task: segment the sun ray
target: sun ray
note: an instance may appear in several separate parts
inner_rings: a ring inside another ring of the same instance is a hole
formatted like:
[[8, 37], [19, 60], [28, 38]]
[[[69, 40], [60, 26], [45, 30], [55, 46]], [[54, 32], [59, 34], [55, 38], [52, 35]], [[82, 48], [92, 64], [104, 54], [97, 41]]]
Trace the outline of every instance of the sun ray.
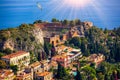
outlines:
[[[92, 4], [92, 6], [97, 15], [99, 19], [106, 28], [109, 27], [107, 26], [109, 25], [104, 22], [108, 22], [107, 17], [105, 15], [104, 11], [101, 9], [103, 9], [101, 5], [98, 3], [96, 3], [95, 0]], [[103, 1], [99, 3], [105, 3]], [[103, 19], [103, 17], [104, 17], [104, 18]]]
[[[102, 23], [106, 21], [105, 19], [104, 21], [102, 17], [104, 16], [105, 17], [104, 13], [101, 8], [102, 8], [101, 4], [99, 3], [103, 3], [101, 1], [91, 0], [68, 0], [70, 1], [66, 0], [53, 0], [46, 2], [46, 4], [44, 6], [44, 8], [46, 8], [47, 11], [46, 12], [48, 12], [46, 15], [42, 15], [41, 18], [41, 19], [46, 20], [50, 20], [52, 18], [56, 18], [56, 17], [61, 20], [66, 19], [72, 20], [73, 19], [78, 18], [83, 20], [81, 21], [85, 21], [87, 20], [91, 21], [95, 21], [95, 19], [99, 19]], [[50, 8], [47, 7], [51, 6], [50, 7]], [[45, 11], [43, 9], [44, 13]], [[60, 16], [57, 16], [58, 15]]]
[[75, 7], [84, 7], [90, 3], [92, 1], [90, 0], [71, 0], [67, 1], [69, 0], [64, 0], [64, 4], [65, 2], [68, 6]]

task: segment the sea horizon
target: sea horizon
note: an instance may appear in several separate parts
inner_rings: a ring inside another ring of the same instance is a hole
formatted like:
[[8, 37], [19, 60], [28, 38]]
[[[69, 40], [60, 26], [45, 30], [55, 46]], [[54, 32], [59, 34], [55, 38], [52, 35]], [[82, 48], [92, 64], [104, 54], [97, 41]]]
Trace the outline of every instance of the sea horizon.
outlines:
[[[95, 5], [93, 5], [87, 4], [89, 5], [81, 8], [75, 8], [68, 6], [65, 5], [65, 2], [63, 5], [62, 1], [58, 0], [57, 1], [53, 0], [49, 1], [50, 0], [28, 0], [30, 1], [26, 0], [17, 1], [15, 0], [1, 0], [0, 3], [0, 29], [2, 29], [18, 27], [19, 25], [24, 23], [31, 24], [35, 21], [38, 20], [48, 21], [50, 22], [52, 18], [55, 18], [60, 20], [69, 19], [67, 20], [80, 19], [82, 21], [88, 21], [93, 22], [94, 25], [100, 28], [104, 28], [111, 29], [119, 27], [120, 26], [119, 22], [120, 23], [120, 4], [119, 6], [120, 1], [114, 0], [109, 0], [109, 4], [108, 2], [103, 0], [94, 2]], [[39, 8], [37, 4], [38, 1], [41, 6], [42, 6], [42, 9]], [[93, 1], [95, 0], [90, 0]]]

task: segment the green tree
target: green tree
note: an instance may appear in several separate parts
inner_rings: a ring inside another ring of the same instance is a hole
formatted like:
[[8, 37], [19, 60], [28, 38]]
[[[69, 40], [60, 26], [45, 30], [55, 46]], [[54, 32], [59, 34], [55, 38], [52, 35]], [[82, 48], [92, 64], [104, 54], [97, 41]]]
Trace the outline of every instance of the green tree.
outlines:
[[51, 57], [55, 56], [56, 55], [56, 51], [54, 46], [52, 44], [51, 53]]
[[10, 65], [10, 67], [13, 71], [16, 75], [17, 74], [18, 68], [18, 66], [16, 65]]
[[81, 46], [80, 47], [82, 52], [84, 56], [89, 56], [90, 54], [88, 47], [87, 49], [88, 43], [88, 42], [86, 38], [81, 38]]
[[77, 75], [75, 76], [75, 80], [83, 80], [81, 75], [78, 69], [77, 70]]
[[102, 72], [104, 74], [108, 74], [106, 73], [108, 69], [107, 65], [109, 64], [105, 63], [101, 63], [100, 68], [99, 68]]
[[117, 75], [117, 71], [115, 69], [112, 73], [111, 78], [113, 80], [118, 80]]
[[66, 75], [67, 77], [67, 73], [64, 67], [59, 63], [58, 64], [57, 77], [59, 79], [63, 79]]
[[69, 44], [74, 44], [75, 47], [76, 45], [79, 49], [81, 46], [81, 41], [79, 37], [73, 37], [69, 42]]
[[1, 58], [1, 57], [5, 55], [5, 54], [0, 52], [0, 60]]
[[116, 41], [115, 48], [115, 58], [116, 62], [120, 62], [120, 43], [117, 39]]
[[70, 22], [70, 26], [73, 27], [75, 26], [75, 21], [73, 20], [71, 21]]
[[30, 62], [31, 64], [37, 61], [37, 57], [35, 55], [33, 51], [30, 51]]
[[75, 23], [76, 25], [80, 25], [81, 23], [80, 19], [75, 19]]
[[[84, 66], [81, 70], [81, 71], [84, 75], [84, 77], [85, 75], [88, 80], [90, 79], [91, 80], [92, 80], [97, 77], [94, 76], [96, 76], [96, 72], [95, 69], [92, 68], [88, 66], [85, 67]], [[92, 78], [93, 79], [91, 79], [91, 78]]]
[[42, 59], [42, 52], [39, 52], [38, 55], [37, 59], [39, 60], [37, 61], [41, 61]]
[[4, 50], [2, 51], [7, 54], [11, 54], [13, 51], [11, 49], [7, 48]]
[[43, 50], [41, 54], [42, 54], [42, 59], [45, 60], [49, 57], [47, 55]]
[[97, 80], [96, 75], [95, 74], [91, 74], [88, 76], [88, 80]]
[[104, 79], [105, 80], [111, 80], [109, 75], [107, 74], [105, 74]]
[[119, 80], [120, 78], [120, 69], [117, 70], [117, 76]]
[[52, 18], [52, 22], [58, 22], [60, 21], [55, 18]]
[[3, 69], [7, 67], [7, 63], [6, 65], [5, 61], [0, 60], [0, 69]]
[[40, 23], [42, 23], [42, 20], [35, 20], [37, 21], [33, 22], [33, 24]]
[[95, 69], [95, 65], [97, 65], [95, 63], [91, 63], [90, 66], [91, 67], [94, 69]]
[[63, 25], [69, 25], [69, 21], [66, 19], [63, 21]]
[[87, 57], [90, 56], [90, 52], [88, 48], [87, 51], [86, 49], [83, 55]]
[[102, 73], [98, 73], [97, 76], [98, 80], [104, 80], [104, 75]]
[[46, 42], [44, 44], [44, 51], [45, 51], [47, 55], [49, 55], [51, 48], [52, 50], [52, 45]]
[[120, 36], [120, 27], [118, 27], [118, 28], [113, 31], [116, 33], [116, 35]]
[[106, 27], [104, 30], [105, 35], [107, 32], [108, 34], [108, 29]]

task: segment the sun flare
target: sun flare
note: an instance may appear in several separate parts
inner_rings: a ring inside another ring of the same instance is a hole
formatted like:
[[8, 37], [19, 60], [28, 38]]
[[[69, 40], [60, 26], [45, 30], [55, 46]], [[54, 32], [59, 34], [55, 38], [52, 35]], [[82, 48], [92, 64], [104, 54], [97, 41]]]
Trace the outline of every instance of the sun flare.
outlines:
[[72, 7], [84, 7], [88, 5], [91, 1], [92, 0], [65, 0], [65, 4]]

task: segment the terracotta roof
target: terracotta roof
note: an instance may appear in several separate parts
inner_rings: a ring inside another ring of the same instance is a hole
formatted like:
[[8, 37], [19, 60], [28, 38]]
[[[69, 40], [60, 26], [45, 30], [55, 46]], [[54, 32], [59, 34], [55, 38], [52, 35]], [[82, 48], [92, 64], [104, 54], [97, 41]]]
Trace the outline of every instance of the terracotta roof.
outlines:
[[45, 76], [51, 73], [52, 72], [44, 72], [40, 73], [37, 73], [38, 76]]
[[22, 72], [24, 73], [20, 73], [20, 74], [16, 76], [16, 79], [20, 79], [20, 80], [24, 78], [30, 77], [30, 73], [27, 73], [29, 74]]
[[50, 65], [51, 63], [51, 66], [57, 66], [58, 65], [56, 61], [51, 61]]
[[12, 53], [8, 55], [1, 57], [4, 58], [9, 59], [15, 57], [25, 54], [28, 54], [28, 52], [23, 51], [19, 51], [15, 53]]
[[53, 59], [55, 58], [56, 60], [59, 59], [63, 59], [68, 58], [68, 56], [60, 55], [56, 55], [58, 56], [54, 56]]
[[35, 62], [29, 66], [33, 67], [36, 67], [42, 64], [39, 63], [41, 62], [36, 61], [38, 62]]
[[67, 56], [67, 53], [66, 52], [62, 52], [61, 55], [62, 56]]
[[3, 79], [12, 74], [15, 74], [10, 70], [6, 70], [2, 69], [4, 70], [0, 70], [0, 79]]
[[39, 62], [42, 64], [48, 63], [48, 61], [47, 60], [43, 60]]
[[64, 49], [68, 47], [64, 45], [59, 46], [56, 48], [60, 49]]
[[69, 52], [73, 50], [73, 48], [69, 47], [68, 50]]

